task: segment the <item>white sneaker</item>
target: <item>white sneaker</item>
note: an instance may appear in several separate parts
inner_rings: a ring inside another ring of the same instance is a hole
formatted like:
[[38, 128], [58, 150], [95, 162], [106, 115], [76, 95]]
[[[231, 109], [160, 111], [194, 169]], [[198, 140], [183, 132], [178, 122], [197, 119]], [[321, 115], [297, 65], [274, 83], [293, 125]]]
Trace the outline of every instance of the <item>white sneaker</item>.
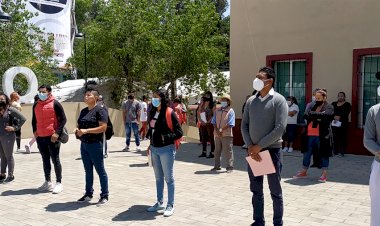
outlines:
[[287, 152], [288, 150], [287, 146], [286, 148], [285, 146], [281, 151], [283, 152]]
[[54, 194], [58, 194], [62, 192], [63, 190], [63, 185], [61, 183], [57, 182], [54, 188], [52, 193]]
[[171, 205], [167, 205], [167, 206], [164, 212], [164, 217], [168, 217], [173, 215], [174, 211], [174, 207]]
[[140, 152], [141, 150], [140, 146], [137, 146], [136, 149], [136, 151]]
[[30, 146], [29, 145], [25, 145], [25, 152], [29, 154], [31, 153]]
[[165, 208], [164, 204], [159, 202], [156, 203], [156, 204], [152, 206], [147, 209], [148, 212], [156, 212], [162, 210], [166, 209]]
[[293, 152], [293, 148], [291, 147], [286, 151], [289, 153]]
[[39, 191], [53, 191], [53, 186], [52, 182], [45, 181], [39, 188], [36, 189]]
[[16, 151], [18, 152], [25, 152], [27, 150], [23, 149], [21, 149], [21, 148]]

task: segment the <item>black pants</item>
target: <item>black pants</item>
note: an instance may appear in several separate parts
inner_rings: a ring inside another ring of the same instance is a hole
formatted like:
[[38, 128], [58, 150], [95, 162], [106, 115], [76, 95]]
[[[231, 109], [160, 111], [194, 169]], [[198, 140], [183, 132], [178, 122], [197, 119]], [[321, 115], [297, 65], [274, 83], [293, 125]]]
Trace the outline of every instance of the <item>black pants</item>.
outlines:
[[[275, 167], [276, 173], [271, 174], [267, 175], [268, 182], [271, 196], [273, 204], [273, 213], [274, 211], [273, 220], [273, 224], [276, 226], [282, 226], [283, 224], [282, 217], [283, 219], [283, 200], [281, 184], [281, 175], [282, 163], [280, 149], [278, 148], [274, 148], [272, 149], [268, 149], [274, 165]], [[264, 204], [263, 181], [263, 176], [259, 176], [255, 177], [250, 167], [248, 165], [248, 171], [250, 182], [250, 189], [252, 193], [253, 219], [256, 225], [263, 226], [265, 225], [264, 212]]]
[[21, 129], [16, 131], [15, 130], [16, 138], [17, 149], [20, 149], [21, 139]]
[[340, 154], [344, 155], [347, 147], [346, 145], [347, 143], [347, 134], [348, 128], [344, 126], [340, 127], [332, 127], [334, 142], [334, 154]]
[[201, 126], [202, 144], [202, 151], [203, 153], [207, 153], [207, 141], [210, 141], [211, 145], [211, 153], [213, 154], [215, 149], [215, 145], [214, 136], [213, 134], [214, 128], [212, 124], [208, 124], [204, 126]]
[[61, 183], [62, 175], [62, 168], [59, 157], [60, 146], [61, 144], [60, 142], [52, 143], [51, 140], [51, 136], [47, 137], [37, 137], [36, 139], [38, 147], [39, 150], [42, 157], [43, 163], [43, 167], [46, 181], [51, 181], [51, 166], [50, 159], [51, 159], [53, 163], [56, 176], [56, 182], [57, 182]]

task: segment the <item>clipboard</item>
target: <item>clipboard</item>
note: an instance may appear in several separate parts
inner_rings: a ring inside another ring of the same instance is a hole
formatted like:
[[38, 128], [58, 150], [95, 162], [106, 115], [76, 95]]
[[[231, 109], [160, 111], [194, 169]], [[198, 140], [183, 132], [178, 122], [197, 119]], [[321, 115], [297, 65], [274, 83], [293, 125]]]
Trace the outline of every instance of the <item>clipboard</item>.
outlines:
[[259, 153], [259, 154], [262, 160], [259, 162], [258, 162], [250, 157], [252, 156], [247, 156], [246, 159], [255, 177], [260, 176], [266, 175], [268, 174], [272, 174], [276, 172], [274, 165], [269, 152], [270, 151], [266, 150]]

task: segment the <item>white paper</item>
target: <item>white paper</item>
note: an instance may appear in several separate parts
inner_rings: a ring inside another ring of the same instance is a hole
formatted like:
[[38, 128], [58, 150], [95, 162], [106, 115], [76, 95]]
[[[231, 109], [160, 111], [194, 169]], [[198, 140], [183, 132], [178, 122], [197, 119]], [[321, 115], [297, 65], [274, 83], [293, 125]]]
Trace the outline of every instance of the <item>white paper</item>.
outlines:
[[336, 127], [341, 127], [342, 122], [341, 124], [341, 122], [337, 120], [333, 120], [331, 124], [331, 126]]
[[204, 112], [200, 113], [201, 122], [202, 121], [205, 123], [207, 123], [206, 113]]
[[261, 158], [261, 161], [259, 162], [253, 159], [252, 158], [251, 156], [247, 156], [246, 159], [255, 177], [270, 174], [275, 173], [276, 171], [274, 167], [273, 162], [271, 158], [270, 154], [268, 150], [266, 150], [259, 153], [259, 154]]

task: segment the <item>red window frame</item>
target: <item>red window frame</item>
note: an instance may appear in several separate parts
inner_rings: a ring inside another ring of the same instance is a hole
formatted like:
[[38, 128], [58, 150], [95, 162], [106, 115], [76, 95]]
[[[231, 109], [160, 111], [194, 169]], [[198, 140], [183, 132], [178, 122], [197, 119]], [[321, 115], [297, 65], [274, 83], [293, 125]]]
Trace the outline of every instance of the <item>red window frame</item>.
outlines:
[[352, 73], [352, 101], [351, 120], [351, 124], [356, 128], [358, 128], [358, 99], [359, 93], [358, 95], [359, 90], [358, 87], [360, 75], [361, 67], [361, 60], [360, 62], [361, 57], [368, 55], [380, 55], [380, 47], [376, 47], [378, 48], [369, 48], [353, 49], [353, 61], [352, 68], [353, 66]]
[[305, 60], [306, 62], [306, 85], [305, 83], [306, 91], [306, 101], [309, 102], [311, 101], [312, 91], [312, 74], [313, 58], [313, 54], [312, 52], [308, 52], [306, 53], [302, 53], [286, 54], [272, 55], [268, 55], [266, 58], [266, 65], [273, 68], [276, 61], [297, 60]]

